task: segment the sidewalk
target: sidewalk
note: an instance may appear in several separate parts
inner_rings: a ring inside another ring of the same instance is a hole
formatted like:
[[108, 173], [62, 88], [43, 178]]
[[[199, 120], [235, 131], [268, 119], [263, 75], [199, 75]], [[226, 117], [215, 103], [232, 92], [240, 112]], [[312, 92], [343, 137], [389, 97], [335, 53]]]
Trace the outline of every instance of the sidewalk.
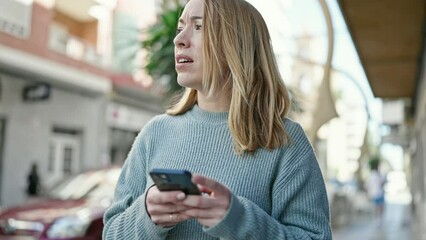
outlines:
[[367, 212], [356, 213], [356, 216], [353, 216], [351, 223], [346, 227], [337, 229], [333, 229], [334, 240], [426, 240], [426, 235], [421, 236], [419, 229], [421, 229], [412, 218], [409, 204], [388, 203], [388, 201], [385, 206], [384, 218], [381, 225], [374, 221], [373, 213]]

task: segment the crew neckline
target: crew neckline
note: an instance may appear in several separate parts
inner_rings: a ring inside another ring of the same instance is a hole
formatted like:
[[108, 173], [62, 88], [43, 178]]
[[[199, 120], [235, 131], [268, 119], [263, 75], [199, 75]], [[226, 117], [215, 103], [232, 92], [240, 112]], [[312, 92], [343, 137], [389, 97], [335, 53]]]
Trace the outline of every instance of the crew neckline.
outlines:
[[190, 117], [199, 122], [216, 125], [221, 124], [226, 124], [228, 120], [228, 112], [215, 112], [207, 111], [202, 109], [196, 104], [195, 103], [191, 110], [187, 112]]

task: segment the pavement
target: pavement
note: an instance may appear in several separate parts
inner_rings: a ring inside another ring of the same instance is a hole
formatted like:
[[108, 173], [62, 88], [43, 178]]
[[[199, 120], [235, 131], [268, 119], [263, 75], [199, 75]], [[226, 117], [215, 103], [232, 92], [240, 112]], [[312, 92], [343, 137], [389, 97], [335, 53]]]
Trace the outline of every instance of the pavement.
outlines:
[[350, 222], [344, 226], [334, 227], [333, 230], [333, 239], [336, 240], [426, 240], [426, 235], [425, 226], [421, 226], [415, 219], [411, 210], [410, 203], [409, 201], [394, 201], [395, 199], [390, 198], [385, 204], [385, 209], [382, 221], [378, 221], [374, 216], [374, 214], [371, 208], [364, 211], [354, 211], [351, 218]]

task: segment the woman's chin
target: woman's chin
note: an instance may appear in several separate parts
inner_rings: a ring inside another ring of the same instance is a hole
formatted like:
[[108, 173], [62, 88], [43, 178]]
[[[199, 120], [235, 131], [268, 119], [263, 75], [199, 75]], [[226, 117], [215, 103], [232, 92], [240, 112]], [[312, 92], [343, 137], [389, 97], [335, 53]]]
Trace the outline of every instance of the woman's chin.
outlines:
[[194, 81], [187, 79], [182, 79], [178, 77], [177, 81], [179, 85], [183, 87], [195, 89], [199, 89], [201, 86], [201, 81], [197, 82], [199, 81]]

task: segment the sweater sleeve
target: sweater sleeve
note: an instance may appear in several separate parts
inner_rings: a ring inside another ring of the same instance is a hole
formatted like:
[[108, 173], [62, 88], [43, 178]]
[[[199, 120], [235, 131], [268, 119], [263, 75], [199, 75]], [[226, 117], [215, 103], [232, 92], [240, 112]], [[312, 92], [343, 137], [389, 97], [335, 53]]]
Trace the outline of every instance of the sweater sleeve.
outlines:
[[113, 204], [107, 210], [104, 215], [104, 220], [103, 239], [121, 239], [125, 240], [130, 239], [164, 239], [171, 228], [163, 228], [154, 224], [151, 220], [146, 210], [145, 202], [146, 188], [147, 183], [145, 178], [146, 174], [147, 148], [145, 141], [147, 137], [142, 129], [142, 131], [135, 140], [125, 162], [115, 190], [115, 196]]
[[270, 215], [251, 201], [245, 198], [232, 195], [230, 207], [223, 221], [210, 228], [204, 228], [205, 232], [212, 236], [224, 239], [272, 239], [295, 240], [306, 240], [310, 239], [321, 240], [327, 240], [332, 239], [332, 235], [329, 220], [329, 208], [325, 186], [321, 172], [314, 152], [301, 127], [297, 125], [297, 131], [299, 135], [299, 139], [294, 139], [295, 145], [284, 154], [283, 159], [284, 164], [281, 165], [272, 187], [272, 211]]

